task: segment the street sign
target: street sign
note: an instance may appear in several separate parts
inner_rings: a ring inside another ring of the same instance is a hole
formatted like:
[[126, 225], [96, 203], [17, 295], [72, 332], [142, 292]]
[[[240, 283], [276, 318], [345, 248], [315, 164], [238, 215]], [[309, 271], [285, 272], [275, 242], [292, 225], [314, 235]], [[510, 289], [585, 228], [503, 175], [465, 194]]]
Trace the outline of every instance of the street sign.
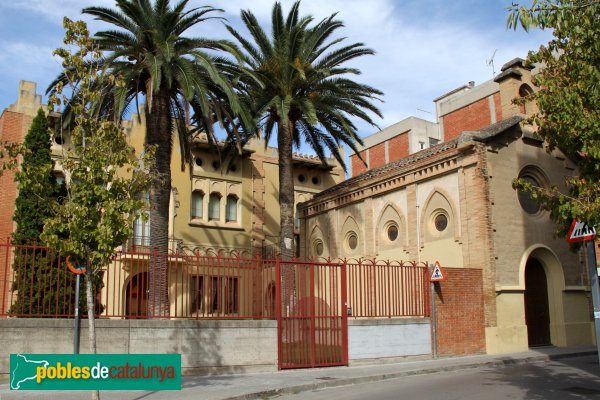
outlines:
[[436, 260], [430, 280], [432, 282], [442, 281], [446, 279], [445, 278], [438, 260], [437, 262]]
[[567, 241], [570, 243], [580, 242], [584, 241], [591, 240], [595, 237], [596, 233], [595, 228], [589, 226], [584, 222], [573, 220], [571, 226], [567, 235]]

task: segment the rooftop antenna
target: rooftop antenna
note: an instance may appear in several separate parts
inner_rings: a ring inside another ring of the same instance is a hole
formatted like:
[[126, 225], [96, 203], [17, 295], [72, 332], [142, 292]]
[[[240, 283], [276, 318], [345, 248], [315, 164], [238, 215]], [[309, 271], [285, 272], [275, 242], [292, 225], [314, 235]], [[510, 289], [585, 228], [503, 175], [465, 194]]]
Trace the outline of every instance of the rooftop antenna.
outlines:
[[498, 49], [495, 49], [490, 59], [486, 61], [487, 66], [491, 67], [492, 69], [492, 77], [494, 78], [496, 74], [495, 75], [494, 58], [496, 54], [497, 50]]

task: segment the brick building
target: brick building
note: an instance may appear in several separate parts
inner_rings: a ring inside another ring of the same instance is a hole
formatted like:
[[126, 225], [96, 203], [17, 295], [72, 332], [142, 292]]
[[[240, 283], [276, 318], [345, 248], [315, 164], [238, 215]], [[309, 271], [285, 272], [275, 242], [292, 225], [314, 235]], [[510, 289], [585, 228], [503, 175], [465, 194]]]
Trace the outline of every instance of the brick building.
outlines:
[[[569, 251], [566, 241], [553, 237], [554, 227], [546, 212], [511, 187], [512, 178], [521, 177], [541, 185], [563, 185], [564, 176], [575, 173], [575, 165], [557, 149], [548, 154], [545, 145], [523, 121], [524, 116], [535, 110], [535, 105], [515, 106], [511, 101], [532, 91], [531, 73], [518, 58], [506, 64], [494, 80], [477, 85], [471, 83], [435, 99], [438, 119], [435, 123], [411, 117], [365, 139], [360, 153], [367, 165], [351, 154], [352, 177], [343, 182], [343, 171], [333, 160], [325, 166], [314, 158], [298, 155], [294, 159], [299, 255], [320, 258], [369, 258], [441, 262], [446, 279], [436, 286], [437, 353], [444, 355], [522, 351], [531, 346], [551, 344], [559, 346], [591, 343], [594, 336], [586, 271], [578, 255]], [[173, 185], [169, 231], [173, 250], [189, 255], [231, 257], [266, 254], [276, 242], [279, 221], [277, 150], [256, 141], [247, 146], [243, 156], [224, 173], [218, 158], [201, 137], [194, 144], [194, 164], [183, 172], [177, 152], [172, 159]], [[348, 302], [332, 307], [349, 319], [347, 329], [350, 360], [430, 354], [428, 299], [421, 280], [401, 272], [409, 270], [404, 263], [368, 266], [359, 262], [348, 266], [348, 282], [362, 282], [357, 286], [348, 285]], [[272, 319], [278, 278], [260, 276], [275, 269], [262, 268], [253, 282], [249, 270], [210, 266], [198, 265], [199, 256], [190, 267], [176, 259], [170, 278], [171, 318], [250, 318], [272, 303], [266, 315]], [[107, 271], [101, 298], [113, 300], [103, 313], [106, 318], [144, 318], [147, 259], [131, 258], [117, 260]], [[22, 82], [18, 100], [0, 115], [0, 140], [21, 141], [42, 101], [33, 83]], [[16, 191], [10, 172], [0, 179], [0, 233], [6, 238], [13, 230], [12, 213]], [[141, 147], [145, 123], [134, 118], [124, 126], [133, 146]], [[135, 225], [135, 236], [126, 246], [132, 250], [148, 250], [146, 223]], [[316, 294], [324, 299], [342, 286], [325, 277], [326, 288]], [[67, 134], [53, 140], [55, 155], [70, 141]], [[325, 310], [331, 306], [326, 300], [315, 299]], [[417, 303], [417, 312], [407, 306]]]
[[[408, 119], [365, 139], [364, 158], [369, 166], [369, 170], [354, 169], [352, 178], [320, 193], [300, 206], [302, 254], [315, 257], [348, 258], [364, 257], [400, 260], [440, 261], [448, 278], [437, 285], [438, 327], [437, 343], [440, 354], [458, 354], [478, 352], [498, 353], [528, 350], [528, 346], [547, 345], [565, 346], [593, 342], [594, 332], [590, 316], [590, 301], [585, 269], [578, 254], [571, 252], [565, 240], [554, 236], [555, 227], [547, 211], [542, 211], [527, 195], [512, 190], [512, 180], [518, 176], [540, 186], [555, 185], [564, 189], [564, 177], [576, 173], [576, 166], [558, 149], [548, 152], [545, 144], [522, 119], [535, 110], [535, 105], [517, 106], [511, 101], [532, 91], [531, 70], [523, 66], [522, 60], [516, 59], [503, 66], [500, 74], [493, 80], [477, 86], [471, 83], [436, 99], [439, 137], [433, 124], [414, 119]], [[424, 149], [412, 153], [411, 142], [420, 137], [444, 140], [438, 144], [421, 140]], [[422, 126], [419, 134], [416, 121]], [[358, 166], [354, 155], [353, 166]]]

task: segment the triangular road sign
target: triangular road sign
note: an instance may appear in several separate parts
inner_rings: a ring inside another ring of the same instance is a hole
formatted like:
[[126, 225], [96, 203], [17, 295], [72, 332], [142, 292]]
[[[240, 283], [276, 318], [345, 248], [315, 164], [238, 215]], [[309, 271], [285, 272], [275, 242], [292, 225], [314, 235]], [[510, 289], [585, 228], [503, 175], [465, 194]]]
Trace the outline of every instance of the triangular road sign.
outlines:
[[588, 240], [592, 240], [596, 234], [595, 228], [589, 226], [584, 222], [573, 220], [569, 231], [567, 235], [567, 241], [570, 243], [580, 242]]
[[437, 262], [436, 260], [430, 280], [431, 282], [435, 282], [445, 280], [445, 278], [438, 260]]

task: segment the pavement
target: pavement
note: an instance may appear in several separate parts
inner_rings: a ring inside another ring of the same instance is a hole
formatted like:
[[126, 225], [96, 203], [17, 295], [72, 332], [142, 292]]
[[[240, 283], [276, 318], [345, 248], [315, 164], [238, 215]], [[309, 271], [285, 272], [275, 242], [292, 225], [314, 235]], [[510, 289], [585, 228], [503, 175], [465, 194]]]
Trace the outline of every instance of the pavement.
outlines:
[[[291, 394], [326, 388], [386, 380], [414, 375], [420, 375], [476, 368], [499, 367], [598, 354], [595, 346], [577, 346], [575, 347], [551, 347], [537, 348], [526, 352], [495, 355], [478, 355], [432, 359], [410, 360], [387, 364], [362, 365], [343, 367], [285, 370], [277, 372], [188, 377], [182, 379], [182, 391], [138, 392], [120, 392], [102, 391], [102, 399], [118, 398], [123, 399], [174, 399], [201, 398], [205, 400], [242, 400], [263, 399], [283, 394]], [[1, 384], [0, 389], [0, 399], [19, 398], [35, 398], [24, 394], [27, 393], [32, 395], [37, 392], [10, 392], [7, 384]], [[77, 396], [76, 392], [63, 392], [56, 398], [69, 398], [73, 395]]]

